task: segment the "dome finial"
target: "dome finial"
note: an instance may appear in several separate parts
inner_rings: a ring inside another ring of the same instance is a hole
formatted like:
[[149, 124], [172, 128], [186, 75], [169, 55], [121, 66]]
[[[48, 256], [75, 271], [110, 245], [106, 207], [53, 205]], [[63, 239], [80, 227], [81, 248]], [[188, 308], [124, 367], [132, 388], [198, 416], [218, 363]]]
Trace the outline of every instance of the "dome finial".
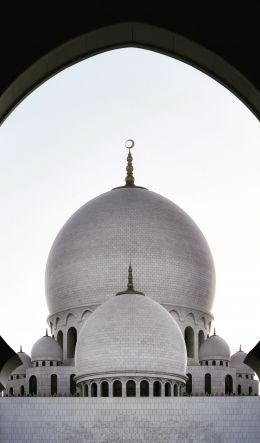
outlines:
[[135, 142], [131, 139], [129, 139], [125, 142], [125, 146], [129, 151], [127, 158], [127, 168], [126, 166], [127, 175], [125, 179], [125, 186], [128, 187], [133, 187], [135, 186], [134, 183], [135, 180], [133, 174], [133, 168], [134, 170], [132, 163], [133, 158], [131, 153], [130, 151], [134, 146]]
[[214, 327], [214, 334], [213, 334], [215, 337], [216, 333], [216, 329]]
[[128, 283], [127, 287], [128, 291], [132, 291], [134, 290], [133, 281], [132, 269], [131, 262], [130, 262], [128, 270]]
[[128, 280], [127, 289], [124, 291], [118, 292], [116, 295], [116, 296], [124, 294], [134, 294], [145, 295], [145, 294], [139, 291], [136, 291], [134, 288], [133, 282], [133, 278], [131, 262], [130, 263], [128, 269]]
[[48, 336], [48, 329], [46, 327], [46, 335], [44, 336]]
[[22, 353], [23, 352], [22, 349], [22, 345], [20, 345], [20, 351], [18, 352]]
[[242, 352], [242, 348], [240, 343], [239, 350], [239, 352]]

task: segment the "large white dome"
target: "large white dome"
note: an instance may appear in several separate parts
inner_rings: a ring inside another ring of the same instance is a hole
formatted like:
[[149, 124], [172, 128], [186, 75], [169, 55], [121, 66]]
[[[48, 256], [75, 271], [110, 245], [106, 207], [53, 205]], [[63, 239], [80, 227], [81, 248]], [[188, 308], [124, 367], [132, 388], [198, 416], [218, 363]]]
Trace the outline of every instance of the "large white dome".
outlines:
[[176, 205], [160, 195], [142, 188], [127, 188], [121, 187], [103, 194], [85, 204], [66, 222], [56, 238], [49, 254], [46, 271], [46, 295], [50, 314], [76, 307], [103, 303], [123, 286], [126, 267], [131, 259], [136, 270], [135, 275], [136, 285], [143, 288], [144, 292], [160, 303], [164, 304], [184, 306], [204, 311], [210, 311], [214, 299], [215, 279], [214, 265], [207, 242], [199, 229], [189, 216]]
[[150, 374], [164, 374], [170, 376], [174, 375], [185, 377], [187, 360], [185, 342], [179, 326], [165, 308], [148, 297], [136, 294], [123, 294], [117, 296], [113, 296], [93, 313], [85, 323], [80, 332], [76, 348], [75, 358], [76, 376], [80, 377], [98, 374], [116, 374], [130, 372]]

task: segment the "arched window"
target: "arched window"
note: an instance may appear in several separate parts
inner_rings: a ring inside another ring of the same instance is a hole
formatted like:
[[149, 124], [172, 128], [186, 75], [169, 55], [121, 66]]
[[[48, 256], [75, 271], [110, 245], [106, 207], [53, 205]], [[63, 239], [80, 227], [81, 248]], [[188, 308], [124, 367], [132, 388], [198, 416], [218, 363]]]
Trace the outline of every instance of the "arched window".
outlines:
[[212, 362], [213, 367], [214, 366], [216, 365], [216, 361], [214, 359]]
[[189, 396], [192, 392], [192, 374], [188, 373], [187, 375], [188, 379], [186, 383], [186, 392]]
[[203, 343], [205, 340], [205, 338], [204, 333], [201, 329], [198, 334], [198, 349], [200, 349], [200, 347]]
[[96, 383], [92, 383], [91, 386], [91, 397], [97, 397], [97, 385]]
[[174, 384], [174, 396], [178, 396], [178, 388], [177, 384]]
[[109, 385], [107, 381], [103, 381], [101, 384], [101, 396], [104, 397], [108, 397], [109, 395]]
[[75, 375], [76, 374], [71, 374], [70, 377], [70, 391], [71, 395], [75, 395], [76, 391], [76, 383], [74, 379]]
[[147, 380], [142, 380], [140, 384], [140, 396], [143, 397], [148, 397], [149, 395], [149, 384]]
[[220, 364], [220, 366], [223, 366], [223, 361], [221, 359]]
[[158, 397], [162, 396], [161, 395], [161, 383], [159, 381], [155, 381], [153, 385], [153, 396]]
[[114, 380], [113, 387], [113, 397], [122, 397], [122, 385], [121, 381], [117, 380], [115, 382]]
[[37, 395], [37, 380], [36, 376], [32, 375], [29, 380], [29, 393], [32, 395]]
[[226, 362], [226, 367], [228, 367], [228, 362]]
[[227, 376], [226, 374], [225, 381], [225, 394], [228, 395], [232, 394], [233, 392], [233, 381], [232, 376], [228, 374]]
[[77, 340], [77, 332], [75, 328], [76, 327], [70, 327], [67, 334], [67, 358], [74, 358], [75, 353], [75, 349]]
[[194, 333], [193, 328], [189, 326], [190, 327], [186, 327], [185, 332], [185, 340], [187, 351], [187, 355], [189, 358], [193, 358], [194, 356]]
[[249, 395], [253, 394], [252, 393], [252, 387], [250, 385], [249, 390]]
[[84, 389], [84, 396], [87, 397], [88, 397], [88, 386], [89, 385], [85, 384]]
[[42, 366], [45, 366], [46, 364], [46, 362], [44, 361], [42, 361]]
[[248, 379], [248, 374], [246, 374], [246, 379]]
[[20, 388], [20, 395], [23, 396], [25, 395], [25, 390], [23, 384]]
[[237, 389], [237, 394], [240, 395], [241, 395], [241, 386], [242, 385], [238, 384]]
[[57, 395], [57, 376], [56, 374], [52, 374], [51, 377], [51, 395]]
[[38, 360], [36, 363], [36, 367], [38, 367]]
[[50, 361], [50, 366], [53, 366], [53, 361]]
[[60, 329], [60, 331], [58, 331], [57, 337], [57, 341], [63, 351], [63, 333]]
[[206, 375], [205, 373], [205, 394], [206, 394], [210, 395], [211, 393], [211, 375], [207, 373]]
[[208, 365], [208, 361], [205, 361], [205, 365], [209, 366]]
[[169, 382], [166, 382], [165, 385], [165, 397], [170, 397], [171, 395], [171, 386]]
[[13, 389], [12, 386], [9, 390], [9, 395], [13, 395]]
[[126, 396], [129, 397], [135, 397], [136, 395], [136, 384], [134, 380], [128, 380], [126, 384]]

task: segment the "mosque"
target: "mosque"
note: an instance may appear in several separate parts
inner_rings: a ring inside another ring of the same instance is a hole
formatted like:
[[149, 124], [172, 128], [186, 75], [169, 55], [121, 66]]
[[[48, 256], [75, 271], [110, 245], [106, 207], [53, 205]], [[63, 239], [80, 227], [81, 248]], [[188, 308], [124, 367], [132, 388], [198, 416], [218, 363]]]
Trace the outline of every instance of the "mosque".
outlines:
[[244, 363], [247, 354], [240, 348], [232, 357], [227, 342], [212, 329], [213, 317], [211, 312], [215, 288], [215, 273], [213, 259], [208, 245], [202, 233], [190, 217], [170, 200], [143, 187], [135, 185], [131, 149], [135, 143], [129, 139], [126, 144], [128, 151], [125, 185], [117, 187], [89, 201], [73, 214], [57, 235], [49, 254], [46, 269], [46, 295], [49, 311], [48, 324], [50, 332], [36, 341], [29, 356], [21, 348], [18, 355], [22, 363], [10, 374], [4, 393], [7, 397], [50, 396], [101, 397], [164, 397], [197, 396], [258, 396], [258, 382], [252, 369]]

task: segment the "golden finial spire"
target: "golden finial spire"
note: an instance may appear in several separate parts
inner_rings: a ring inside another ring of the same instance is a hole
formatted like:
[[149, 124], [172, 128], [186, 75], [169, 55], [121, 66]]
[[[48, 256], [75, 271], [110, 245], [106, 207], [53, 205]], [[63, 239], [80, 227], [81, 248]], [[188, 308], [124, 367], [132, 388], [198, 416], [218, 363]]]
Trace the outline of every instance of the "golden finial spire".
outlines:
[[214, 335], [216, 335], [216, 329], [214, 327]]
[[133, 279], [132, 269], [131, 262], [128, 268], [128, 280], [127, 289], [116, 294], [116, 295], [129, 294], [134, 294], [145, 295], [145, 294], [139, 291], [134, 290]]
[[20, 351], [18, 352], [22, 353], [23, 352], [22, 349], [22, 345], [20, 345]]
[[46, 327], [46, 335], [44, 336], [48, 336], [48, 329]]
[[127, 287], [128, 291], [133, 291], [134, 287], [133, 286], [133, 278], [132, 271], [131, 262], [128, 269], [128, 283]]
[[239, 351], [242, 352], [242, 348], [240, 343]]
[[135, 180], [133, 174], [133, 168], [134, 170], [132, 163], [133, 158], [130, 150], [133, 148], [135, 143], [134, 142], [132, 139], [128, 139], [125, 143], [126, 148], [130, 151], [129, 152], [127, 158], [127, 168], [126, 166], [127, 175], [125, 179], [126, 187], [133, 187], [135, 186], [134, 183]]

